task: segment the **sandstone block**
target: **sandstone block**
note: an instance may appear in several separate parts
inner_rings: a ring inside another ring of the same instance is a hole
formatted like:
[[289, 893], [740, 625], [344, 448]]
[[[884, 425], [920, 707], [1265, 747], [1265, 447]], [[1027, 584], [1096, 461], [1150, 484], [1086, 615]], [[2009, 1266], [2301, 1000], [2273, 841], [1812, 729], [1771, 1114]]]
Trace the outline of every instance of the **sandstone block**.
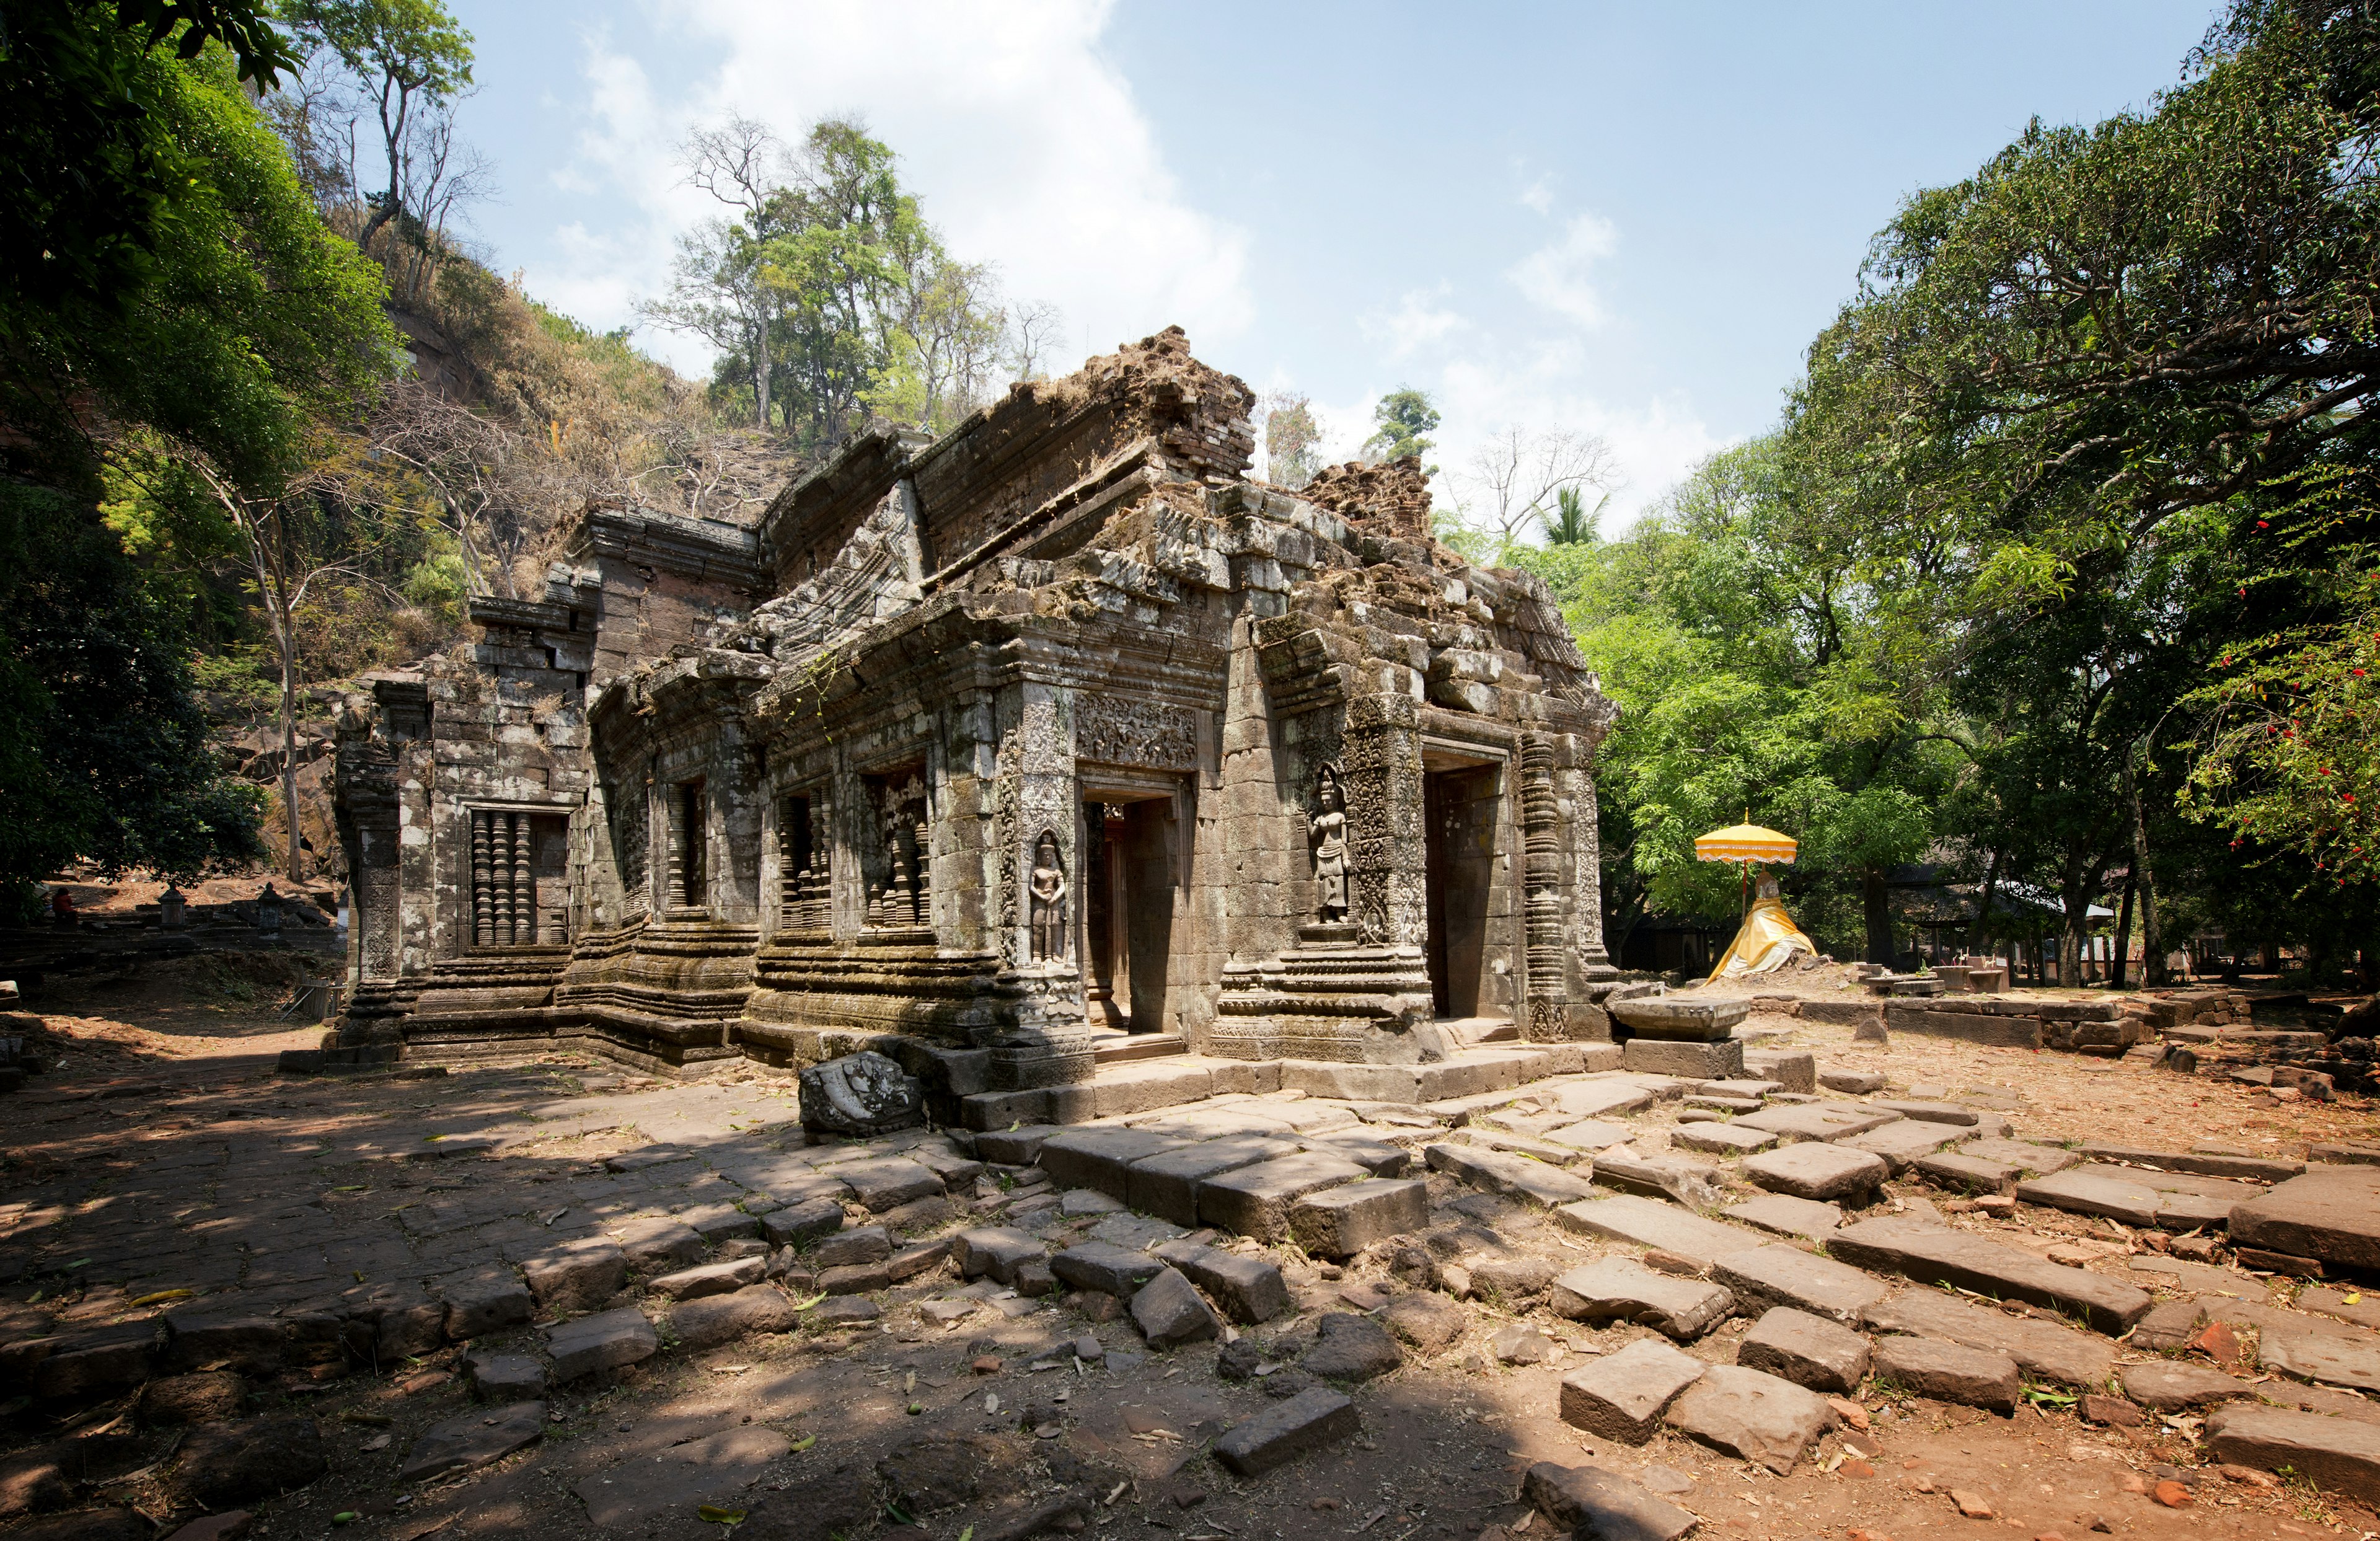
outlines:
[[1879, 1377], [1890, 1377], [1918, 1396], [2012, 1414], [2021, 1389], [2021, 1373], [2014, 1360], [2006, 1354], [1931, 1338], [1888, 1335], [1877, 1340], [1873, 1352], [1873, 1365]]
[[207, 1509], [224, 1509], [305, 1486], [329, 1470], [317, 1426], [311, 1415], [291, 1414], [196, 1426], [180, 1445], [171, 1483], [178, 1493]]
[[1641, 1445], [1649, 1440], [1673, 1400], [1706, 1374], [1706, 1365], [1657, 1340], [1642, 1340], [1567, 1374], [1560, 1382], [1560, 1413], [1564, 1422], [1593, 1434], [1624, 1443]]
[[1057, 1279], [1075, 1288], [1128, 1299], [1167, 1265], [1151, 1254], [1093, 1241], [1073, 1246], [1050, 1257], [1051, 1272]]
[[533, 1314], [533, 1299], [528, 1287], [508, 1270], [489, 1269], [439, 1282], [438, 1290], [447, 1304], [443, 1328], [448, 1338], [460, 1341], [528, 1323]]
[[1860, 1104], [1816, 1102], [1769, 1107], [1736, 1121], [1739, 1125], [1774, 1133], [1783, 1141], [1837, 1141], [1898, 1122], [1900, 1116]]
[[1881, 1071], [1829, 1068], [1820, 1072], [1816, 1077], [1818, 1085], [1828, 1090], [1853, 1096], [1866, 1096], [1884, 1089], [1887, 1078]]
[[1818, 1090], [1817, 1071], [1815, 1055], [1805, 1050], [1747, 1050], [1744, 1054], [1746, 1074], [1776, 1082], [1787, 1092], [1811, 1094]]
[[1232, 1253], [1177, 1239], [1158, 1244], [1150, 1251], [1183, 1272], [1197, 1287], [1219, 1304], [1233, 1321], [1251, 1325], [1271, 1320], [1293, 1310], [1293, 1301], [1279, 1268], [1262, 1256]]
[[670, 1325], [681, 1349], [697, 1352], [737, 1340], [751, 1333], [789, 1331], [796, 1323], [793, 1302], [772, 1284], [758, 1283], [731, 1292], [700, 1298], [681, 1304], [671, 1313]]
[[481, 1467], [542, 1438], [547, 1408], [541, 1400], [504, 1406], [487, 1414], [470, 1414], [436, 1424], [419, 1437], [396, 1477], [400, 1483], [419, 1482]]
[[1301, 1358], [1300, 1368], [1319, 1378], [1344, 1381], [1366, 1381], [1393, 1371], [1403, 1364], [1403, 1353], [1382, 1325], [1367, 1317], [1336, 1313], [1323, 1316], [1318, 1324], [1318, 1341]]
[[2380, 1270], [2380, 1167], [2358, 1166], [2324, 1167], [2280, 1183], [2263, 1195], [2239, 1204], [2228, 1217], [2233, 1244], [2321, 1260], [2328, 1266], [2349, 1271]]
[[1748, 1158], [1741, 1165], [1740, 1171], [1752, 1182], [1770, 1191], [1814, 1201], [1864, 1200], [1879, 1187], [1889, 1173], [1884, 1161], [1873, 1154], [1819, 1141], [1805, 1141]]
[[1840, 1323], [1789, 1307], [1774, 1307], [1764, 1314], [1737, 1346], [1736, 1363], [1825, 1394], [1853, 1394], [1867, 1373], [1872, 1354], [1867, 1338]]
[[2114, 1370], [2114, 1348], [2105, 1340], [2050, 1320], [2011, 1315], [1933, 1290], [1910, 1290], [1894, 1295], [1867, 1309], [1863, 1319], [1870, 1330], [1930, 1337], [2010, 1355], [2026, 1375], [2040, 1380], [2081, 1387], [2104, 1386]]
[[1731, 1038], [1706, 1042], [1661, 1040], [1636, 1036], [1622, 1045], [1622, 1065], [1629, 1072], [1701, 1080], [1736, 1077], [1743, 1073], [1742, 1044]]
[[930, 1168], [916, 1161], [895, 1156], [840, 1163], [832, 1169], [832, 1175], [850, 1188], [856, 1199], [871, 1212], [880, 1214], [912, 1201], [944, 1192], [942, 1181]]
[[659, 1339], [650, 1322], [634, 1308], [622, 1308], [573, 1319], [546, 1329], [548, 1353], [553, 1364], [553, 1379], [564, 1384], [579, 1377], [639, 1362], [658, 1353]]
[[1420, 1292], [1396, 1296], [1380, 1313], [1380, 1320], [1390, 1330], [1425, 1353], [1435, 1353], [1455, 1341], [1468, 1327], [1468, 1317], [1457, 1304], [1434, 1292]]
[[953, 1241], [953, 1250], [964, 1276], [970, 1279], [989, 1276], [1002, 1284], [1014, 1285], [1016, 1270], [1026, 1263], [1042, 1258], [1046, 1252], [1040, 1240], [1021, 1231], [1002, 1227], [962, 1231]]
[[1732, 1313], [1736, 1299], [1728, 1289], [1713, 1283], [1657, 1273], [1625, 1257], [1606, 1256], [1559, 1276], [1550, 1284], [1548, 1304], [1556, 1314], [1570, 1319], [1589, 1321], [1625, 1320], [1649, 1326], [1682, 1341], [1693, 1340]]
[[692, 1228], [667, 1217], [638, 1217], [621, 1225], [615, 1237], [630, 1268], [639, 1271], [669, 1271], [699, 1262], [707, 1253], [704, 1240]]
[[2058, 1265], [1972, 1234], [1896, 1219], [1876, 1219], [1840, 1227], [1829, 1243], [1830, 1254], [1858, 1267], [1901, 1274], [1922, 1283], [1949, 1283], [2002, 1299], [2015, 1299], [2078, 1315], [2098, 1330], [2119, 1334], [2149, 1310], [2152, 1301], [2145, 1292], [2098, 1274]]
[[1886, 1296], [1886, 1287], [1860, 1268], [1785, 1244], [1774, 1244], [1730, 1253], [1712, 1260], [1713, 1280], [1728, 1287], [1748, 1306], [1785, 1305], [1841, 1323], [1857, 1325], [1865, 1311]]
[[2209, 1365], [2181, 1359], [2124, 1365], [2119, 1375], [2125, 1393], [2135, 1402], [2164, 1413], [2254, 1396], [2255, 1388]]
[[1777, 1136], [1770, 1132], [1739, 1128], [1734, 1123], [1712, 1122], [1681, 1125], [1671, 1133], [1671, 1145], [1683, 1148], [1724, 1155], [1744, 1155], [1767, 1149], [1776, 1144]]
[[1790, 1471], [1802, 1453], [1833, 1423], [1835, 1415], [1825, 1399], [1802, 1386], [1740, 1365], [1713, 1365], [1682, 1392], [1664, 1415], [1668, 1426], [1723, 1451], [1766, 1466], [1781, 1475]]
[[1131, 1203], [1130, 1169], [1135, 1163], [1179, 1147], [1184, 1142], [1167, 1135], [1130, 1128], [1104, 1127], [1065, 1130], [1042, 1141], [1037, 1159], [1039, 1166], [1060, 1188], [1092, 1188], [1124, 1202]]
[[1775, 1233], [1824, 1241], [1842, 1220], [1842, 1211], [1835, 1205], [1769, 1193], [1732, 1206], [1724, 1211], [1727, 1218]]
[[142, 1389], [138, 1409], [141, 1424], [153, 1427], [233, 1420], [243, 1411], [246, 1398], [245, 1384], [239, 1376], [228, 1371], [204, 1371], [151, 1380]]
[[1620, 1474], [1595, 1466], [1563, 1467], [1548, 1462], [1531, 1465], [1523, 1481], [1522, 1497], [1560, 1531], [1567, 1531], [1588, 1541], [1680, 1541], [1699, 1524], [1697, 1518]]
[[478, 1401], [501, 1404], [543, 1401], [547, 1389], [547, 1374], [542, 1363], [526, 1354], [475, 1352], [464, 1357], [461, 1367], [466, 1380]]
[[1553, 1213], [1556, 1222], [1572, 1231], [1672, 1252], [1706, 1265], [1726, 1253], [1741, 1251], [1758, 1238], [1746, 1231], [1694, 1214], [1669, 1204], [1631, 1195], [1566, 1205]]
[[771, 1211], [761, 1217], [762, 1234], [771, 1247], [799, 1245], [840, 1231], [845, 1221], [842, 1205], [829, 1196], [806, 1199]]
[[1295, 1140], [1252, 1135], [1199, 1141], [1139, 1159], [1123, 1171], [1127, 1201], [1133, 1208], [1186, 1227], [1196, 1227], [1198, 1195], [1202, 1182], [1230, 1171], [1293, 1155], [1299, 1149]]
[[2285, 1470], [2309, 1477], [2321, 1487], [2346, 1495], [2368, 1505], [2380, 1503], [2380, 1425], [2308, 1413], [2235, 1403], [2212, 1416], [2207, 1425], [2207, 1437], [2214, 1454], [2222, 1461], [2267, 1471]]
[[1360, 1415], [1348, 1397], [1324, 1387], [1311, 1387], [1235, 1426], [1216, 1441], [1215, 1457], [1240, 1476], [1256, 1476], [1299, 1456], [1352, 1436], [1361, 1429]]
[[1197, 1196], [1201, 1221], [1268, 1243], [1278, 1243], [1291, 1236], [1290, 1213], [1293, 1203], [1310, 1194], [1368, 1175], [1361, 1166], [1320, 1153], [1305, 1152], [1220, 1173], [1203, 1182]]
[[[847, 1265], [819, 1270], [815, 1277], [815, 1287], [823, 1293], [836, 1295], [869, 1293], [891, 1287], [892, 1281], [887, 1263], [880, 1262]], [[1046, 1281], [1038, 1289], [1027, 1289], [1025, 1270], [1020, 1268], [1015, 1286], [1030, 1293], [1043, 1292], [1047, 1288]]]
[[1216, 1337], [1221, 1329], [1220, 1319], [1188, 1280], [1179, 1271], [1168, 1266], [1160, 1269], [1133, 1295], [1129, 1307], [1135, 1322], [1152, 1347], [1167, 1348]]
[[753, 1256], [723, 1262], [709, 1264], [656, 1278], [647, 1284], [648, 1292], [672, 1300], [691, 1300], [729, 1292], [763, 1280], [769, 1263], [764, 1256]]
[[589, 1311], [608, 1302], [625, 1283], [628, 1264], [621, 1246], [608, 1240], [596, 1239], [575, 1243], [528, 1259], [522, 1264], [523, 1276], [540, 1310], [551, 1311]]
[[839, 1232], [818, 1240], [809, 1249], [808, 1260], [812, 1267], [822, 1269], [851, 1265], [881, 1262], [890, 1256], [892, 1249], [890, 1232], [884, 1225], [875, 1224]]
[[1289, 1216], [1290, 1232], [1307, 1252], [1331, 1258], [1343, 1258], [1390, 1237], [1424, 1229], [1429, 1223], [1427, 1182], [1373, 1180], [1330, 1188], [1302, 1196], [1292, 1205]]

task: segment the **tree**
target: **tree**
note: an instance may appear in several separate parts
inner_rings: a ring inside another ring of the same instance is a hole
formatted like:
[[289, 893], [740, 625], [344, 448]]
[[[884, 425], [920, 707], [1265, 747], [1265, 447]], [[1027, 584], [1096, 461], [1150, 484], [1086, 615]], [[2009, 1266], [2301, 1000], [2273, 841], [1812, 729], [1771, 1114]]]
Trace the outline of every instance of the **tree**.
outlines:
[[1566, 490], [1574, 491], [1590, 485], [1608, 489], [1615, 483], [1616, 467], [1609, 445], [1598, 437], [1560, 431], [1530, 432], [1511, 425], [1484, 442], [1474, 453], [1468, 473], [1454, 479], [1462, 497], [1462, 512], [1507, 547], [1516, 544], [1526, 530], [1545, 520], [1544, 510]]
[[1549, 517], [1540, 513], [1548, 544], [1555, 546], [1577, 546], [1592, 544], [1598, 539], [1600, 519], [1613, 494], [1608, 491], [1591, 512], [1585, 507], [1584, 491], [1578, 485], [1560, 488], [1556, 494], [1557, 513]]
[[1320, 432], [1307, 395], [1278, 391], [1266, 397], [1264, 422], [1267, 479], [1277, 486], [1293, 490], [1305, 487], [1320, 469], [1319, 452]]
[[455, 23], [440, 0], [292, 0], [285, 14], [300, 36], [336, 54], [372, 108], [386, 164], [385, 188], [370, 198], [371, 212], [356, 238], [366, 250], [382, 225], [403, 214], [426, 230], [442, 222], [430, 201], [445, 173], [452, 150], [450, 113], [455, 99], [471, 85], [472, 36]]
[[[1439, 428], [1440, 416], [1428, 394], [1408, 387], [1402, 387], [1383, 396], [1374, 408], [1375, 433], [1363, 444], [1362, 454], [1367, 464], [1379, 464], [1408, 457], [1426, 457], [1435, 446], [1427, 436]], [[1427, 467], [1427, 474], [1435, 475], [1436, 467]]]
[[664, 297], [638, 302], [639, 320], [700, 337], [721, 352], [720, 370], [749, 384], [755, 426], [766, 430], [771, 423], [779, 290], [765, 273], [766, 252], [742, 224], [713, 219], [679, 237], [670, 289]]
[[1012, 379], [1021, 382], [1046, 378], [1054, 349], [1063, 335], [1063, 313], [1053, 304], [1037, 301], [1014, 304], [1006, 312], [1007, 349], [1004, 361]]

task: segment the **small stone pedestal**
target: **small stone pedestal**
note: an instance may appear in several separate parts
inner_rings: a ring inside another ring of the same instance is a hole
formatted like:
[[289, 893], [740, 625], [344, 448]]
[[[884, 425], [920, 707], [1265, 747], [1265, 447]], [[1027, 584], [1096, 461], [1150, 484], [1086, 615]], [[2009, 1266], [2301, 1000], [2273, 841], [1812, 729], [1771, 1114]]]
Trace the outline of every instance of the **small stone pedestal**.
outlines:
[[1622, 1046], [1622, 1068], [1629, 1071], [1695, 1079], [1726, 1079], [1743, 1075], [1742, 1043], [1731, 1038], [1715, 1042], [1683, 1041], [1633, 1037]]
[[1706, 1079], [1725, 1079], [1743, 1074], [1743, 1045], [1731, 1037], [1732, 1029], [1750, 1013], [1747, 1001], [1697, 1001], [1667, 997], [1640, 997], [1613, 1001], [1608, 1008], [1619, 1028], [1628, 1034], [1622, 1051], [1622, 1068], [1644, 1073]]
[[1435, 1021], [1432, 993], [1422, 952], [1419, 948], [1365, 944], [1353, 923], [1322, 923], [1299, 928], [1300, 944], [1266, 965], [1228, 967], [1208, 1052], [1222, 1058], [1305, 1060], [1341, 1063], [1410, 1064], [1442, 1061], [1451, 1051]]

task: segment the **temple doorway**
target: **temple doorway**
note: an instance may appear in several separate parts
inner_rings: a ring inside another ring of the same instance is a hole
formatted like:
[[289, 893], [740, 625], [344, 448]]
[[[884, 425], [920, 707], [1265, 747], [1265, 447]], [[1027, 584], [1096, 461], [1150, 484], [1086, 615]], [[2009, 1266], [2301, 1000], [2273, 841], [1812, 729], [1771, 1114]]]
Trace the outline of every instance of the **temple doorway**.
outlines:
[[1425, 781], [1427, 925], [1427, 965], [1437, 1015], [1449, 1020], [1480, 1017], [1489, 994], [1486, 980], [1488, 921], [1497, 877], [1497, 844], [1500, 795], [1500, 768], [1493, 764], [1461, 764], [1432, 770], [1427, 760]]
[[1083, 900], [1081, 904], [1086, 1015], [1090, 1025], [1138, 1034], [1171, 1030], [1167, 988], [1172, 925], [1179, 879], [1177, 868], [1179, 831], [1174, 797], [1170, 791], [1123, 787], [1099, 790], [1083, 801]]

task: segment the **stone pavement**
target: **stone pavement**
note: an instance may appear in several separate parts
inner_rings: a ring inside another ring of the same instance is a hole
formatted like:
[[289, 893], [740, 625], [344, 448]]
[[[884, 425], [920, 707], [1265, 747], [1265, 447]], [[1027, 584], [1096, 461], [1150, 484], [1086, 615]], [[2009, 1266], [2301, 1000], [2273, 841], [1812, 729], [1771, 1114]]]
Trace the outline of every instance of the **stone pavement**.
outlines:
[[[1943, 1190], [1914, 1167], [1881, 1195], [1875, 1134], [1906, 1124], [2005, 1157], [2023, 1129], [1986, 1106], [1895, 1110], [1877, 1098], [1598, 1072], [1422, 1106], [1286, 1095], [1228, 1097], [1088, 1124], [806, 1145], [790, 1077], [661, 1085], [557, 1062], [352, 1082], [140, 1076], [31, 1090], [16, 1098], [0, 1229], [0, 1397], [15, 1457], [0, 1458], [0, 1513], [144, 1492], [161, 1517], [277, 1501], [296, 1516], [342, 1498], [392, 1535], [440, 1515], [570, 1517], [602, 1533], [666, 1527], [704, 1503], [753, 1507], [748, 1537], [772, 1534], [766, 1496], [821, 1481], [805, 1440], [877, 1442], [846, 1484], [867, 1514], [918, 1429], [1029, 1443], [1086, 1430], [1120, 1480], [1160, 1482], [1124, 1401], [1156, 1365], [1213, 1354], [1202, 1438], [1252, 1494], [1388, 1433], [1380, 1391], [1411, 1361], [1543, 1366], [1546, 1404], [1607, 1440], [1677, 1436], [1788, 1473], [1853, 1432], [1826, 1397], [1857, 1386], [1874, 1344], [1884, 1413], [1910, 1401], [2010, 1412], [2021, 1382], [2108, 1392], [2143, 1352], [2117, 1335], [2177, 1343], [2231, 1321], [2249, 1342], [2206, 1376], [2321, 1425], [2236, 1426], [2234, 1462], [2283, 1449], [2350, 1496], [2377, 1474], [2362, 1428], [2380, 1420], [2380, 1336], [2351, 1319], [2285, 1309], [2242, 1272], [2124, 1246], [2093, 1250], [2100, 1189], [2067, 1211]], [[1051, 1455], [1036, 1485], [990, 1497], [997, 1450], [948, 1456], [996, 1524], [1062, 1529], [1091, 1486]], [[114, 1431], [186, 1423], [207, 1438], [127, 1477], [48, 1479], [62, 1433], [90, 1471]], [[1693, 1374], [1614, 1385], [1625, 1344], [1670, 1340]], [[1679, 1135], [1742, 1123], [1790, 1143], [1735, 1157]], [[2324, 1210], [2296, 1206], [2290, 1244], [2312, 1249]], [[1551, 1329], [1488, 1335], [1517, 1312]], [[1590, 1120], [1621, 1141], [1561, 1138]], [[2143, 1191], [2203, 1196], [2216, 1179]]]

